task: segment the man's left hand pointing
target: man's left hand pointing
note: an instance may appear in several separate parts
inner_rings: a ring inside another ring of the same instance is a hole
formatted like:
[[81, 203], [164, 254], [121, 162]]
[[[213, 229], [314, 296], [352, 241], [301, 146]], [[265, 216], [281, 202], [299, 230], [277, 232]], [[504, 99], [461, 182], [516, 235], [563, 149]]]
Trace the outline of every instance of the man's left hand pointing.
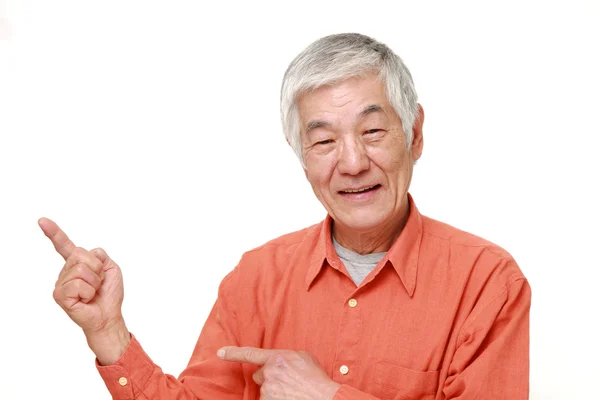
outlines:
[[310, 353], [287, 350], [271, 350], [249, 347], [223, 347], [216, 353], [220, 358], [227, 361], [250, 363], [263, 366], [253, 375], [254, 381], [261, 386], [261, 400], [332, 400], [340, 385], [329, 378], [315, 359]]

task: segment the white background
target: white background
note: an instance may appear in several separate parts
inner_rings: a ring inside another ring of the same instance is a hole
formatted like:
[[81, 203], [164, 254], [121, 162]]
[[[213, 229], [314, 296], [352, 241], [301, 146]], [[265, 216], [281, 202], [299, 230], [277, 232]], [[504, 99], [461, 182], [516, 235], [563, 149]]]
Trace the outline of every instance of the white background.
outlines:
[[128, 326], [162, 370], [177, 375], [184, 369], [223, 276], [236, 265], [242, 253], [281, 234], [318, 222], [325, 215], [281, 133], [278, 105], [281, 77], [292, 58], [312, 41], [327, 34], [354, 31], [371, 35], [392, 47], [410, 67], [426, 114], [424, 154], [415, 171], [411, 191], [422, 213], [494, 241], [513, 253], [534, 289], [531, 316], [531, 399], [600, 399], [598, 253], [600, 214], [598, 140], [600, 132], [600, 4], [594, 1], [494, 2], [474, 1], [348, 2], [231, 2], [111, 0], [102, 2], [5, 0], [0, 5], [0, 177], [0, 399], [105, 399], [109, 397], [80, 331], [52, 300], [52, 291], [62, 262], [36, 224], [43, 215], [56, 220], [80, 247], [104, 247], [124, 270], [126, 294], [124, 312]]

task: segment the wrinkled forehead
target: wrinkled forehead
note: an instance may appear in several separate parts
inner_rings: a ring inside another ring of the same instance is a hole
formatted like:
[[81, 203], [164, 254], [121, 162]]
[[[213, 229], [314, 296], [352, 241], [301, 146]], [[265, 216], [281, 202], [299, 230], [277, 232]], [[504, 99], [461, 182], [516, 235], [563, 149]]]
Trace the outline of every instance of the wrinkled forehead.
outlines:
[[302, 93], [298, 98], [298, 110], [301, 124], [304, 129], [309, 125], [314, 125], [316, 121], [325, 121], [332, 123], [341, 120], [347, 121], [361, 119], [380, 113], [387, 115], [395, 112], [389, 102], [383, 83], [375, 74], [363, 77], [353, 77], [332, 84], [328, 84]]

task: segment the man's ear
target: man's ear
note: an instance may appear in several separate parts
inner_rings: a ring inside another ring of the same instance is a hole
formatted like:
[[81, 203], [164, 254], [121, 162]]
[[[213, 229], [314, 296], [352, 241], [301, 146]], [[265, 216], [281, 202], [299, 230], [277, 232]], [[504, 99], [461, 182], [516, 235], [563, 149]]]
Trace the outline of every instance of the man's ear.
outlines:
[[412, 143], [410, 148], [412, 157], [414, 162], [415, 162], [421, 157], [424, 143], [423, 138], [423, 134], [424, 112], [423, 108], [419, 103], [418, 108], [418, 112], [413, 125], [413, 138]]

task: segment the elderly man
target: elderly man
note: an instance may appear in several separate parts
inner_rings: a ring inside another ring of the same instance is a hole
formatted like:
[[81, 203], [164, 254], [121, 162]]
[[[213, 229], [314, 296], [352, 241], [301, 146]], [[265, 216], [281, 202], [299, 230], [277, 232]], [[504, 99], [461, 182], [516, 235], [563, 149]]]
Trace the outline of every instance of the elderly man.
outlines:
[[483, 239], [421, 215], [408, 191], [414, 164], [423, 151], [423, 109], [418, 103], [411, 76], [401, 59], [385, 45], [361, 34], [344, 34], [325, 37], [313, 43], [293, 60], [284, 77], [281, 94], [281, 115], [286, 139], [300, 160], [314, 192], [327, 211], [327, 219], [316, 225], [278, 238], [244, 254], [239, 264], [221, 283], [217, 299], [186, 368], [178, 379], [162, 372], [127, 329], [121, 311], [123, 292], [121, 269], [102, 249], [86, 250], [76, 247], [52, 220], [40, 219], [39, 225], [66, 261], [55, 286], [54, 299], [85, 333], [89, 346], [97, 357], [97, 368], [114, 399], [512, 399], [528, 398], [530, 286], [517, 265], [507, 251]]

